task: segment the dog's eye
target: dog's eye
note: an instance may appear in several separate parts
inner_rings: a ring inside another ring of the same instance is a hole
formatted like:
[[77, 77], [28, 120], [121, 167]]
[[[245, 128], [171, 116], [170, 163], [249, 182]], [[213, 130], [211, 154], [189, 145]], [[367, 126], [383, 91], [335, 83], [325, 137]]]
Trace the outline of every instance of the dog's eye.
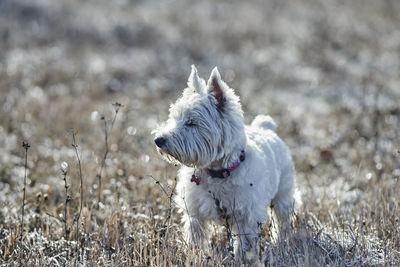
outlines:
[[189, 120], [185, 122], [185, 126], [191, 127], [196, 126], [196, 125], [193, 120]]

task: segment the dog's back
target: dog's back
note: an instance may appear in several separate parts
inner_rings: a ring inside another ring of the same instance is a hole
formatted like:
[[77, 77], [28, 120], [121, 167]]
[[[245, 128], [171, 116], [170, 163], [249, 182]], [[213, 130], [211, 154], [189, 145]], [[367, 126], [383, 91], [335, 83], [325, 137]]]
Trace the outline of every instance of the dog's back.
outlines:
[[279, 136], [275, 133], [277, 126], [273, 119], [267, 115], [258, 115], [251, 124], [251, 126], [246, 128], [247, 136], [255, 142], [263, 151], [264, 155], [269, 155], [268, 162], [265, 163], [267, 167], [277, 170], [279, 176], [278, 183], [278, 188], [275, 196], [272, 200], [276, 214], [281, 222], [286, 221], [292, 212], [298, 198], [294, 198], [295, 190], [294, 166], [289, 149]]

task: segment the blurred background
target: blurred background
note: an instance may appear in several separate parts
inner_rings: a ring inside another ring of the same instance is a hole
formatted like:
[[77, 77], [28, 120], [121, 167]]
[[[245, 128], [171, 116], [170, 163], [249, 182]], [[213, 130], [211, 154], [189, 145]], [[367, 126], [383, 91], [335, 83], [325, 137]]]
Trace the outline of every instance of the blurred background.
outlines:
[[[104, 136], [104, 120], [110, 126], [115, 115], [115, 125], [109, 133], [109, 154], [105, 163], [102, 192], [105, 208], [117, 204], [130, 212], [129, 218], [156, 205], [162, 210], [163, 197], [147, 175], [151, 175], [170, 185], [177, 170], [161, 160], [155, 152], [151, 134], [157, 123], [166, 119], [168, 106], [178, 98], [186, 84], [191, 64], [196, 64], [201, 77], [208, 79], [212, 68], [218, 66], [223, 79], [240, 95], [247, 123], [258, 113], [271, 114], [278, 124], [278, 132], [290, 146], [296, 164], [299, 187], [305, 201], [305, 210], [317, 213], [328, 208], [343, 221], [351, 222], [355, 219], [372, 218], [370, 234], [375, 243], [369, 245], [377, 254], [384, 241], [392, 241], [390, 247], [399, 249], [399, 239], [393, 239], [398, 230], [399, 191], [400, 61], [400, 0], [323, 0], [253, 0], [249, 1], [119, 0], [0, 0], [0, 222], [7, 230], [18, 219], [20, 207], [12, 203], [20, 203], [24, 164], [24, 150], [21, 146], [23, 140], [30, 142], [27, 198], [28, 211], [38, 207], [55, 217], [59, 216], [64, 191], [60, 168], [63, 161], [69, 163], [71, 179], [76, 179], [76, 163], [71, 133], [75, 131], [82, 156], [85, 181], [85, 205], [89, 211], [96, 201], [98, 188], [96, 174], [105, 151]], [[371, 213], [383, 198], [388, 204], [379, 216]], [[380, 232], [382, 214], [391, 214], [385, 222], [391, 227]], [[110, 213], [93, 213], [97, 220], [107, 220]], [[116, 117], [114, 101], [123, 104]], [[38, 193], [49, 196], [45, 201], [36, 197]], [[77, 192], [79, 184], [72, 181], [70, 186]], [[77, 195], [73, 195], [72, 208], [77, 204]], [[330, 220], [321, 216], [322, 225]], [[4, 232], [0, 237], [4, 240], [9, 235]]]

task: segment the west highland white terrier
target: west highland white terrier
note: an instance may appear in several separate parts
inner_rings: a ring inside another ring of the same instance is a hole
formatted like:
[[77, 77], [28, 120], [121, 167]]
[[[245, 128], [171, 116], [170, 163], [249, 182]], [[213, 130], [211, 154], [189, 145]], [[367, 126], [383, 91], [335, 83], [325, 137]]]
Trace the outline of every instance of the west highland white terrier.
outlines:
[[244, 125], [242, 108], [238, 97], [230, 87], [222, 80], [217, 68], [213, 69], [207, 84], [199, 76], [194, 64], [188, 80], [188, 86], [176, 103], [171, 105], [168, 120], [154, 131], [156, 148], [167, 161], [181, 164], [175, 200], [184, 215], [184, 224], [187, 241], [199, 244], [208, 236], [208, 223], [213, 222], [223, 225], [229, 224], [235, 240], [235, 254], [239, 256], [253, 248], [257, 242], [260, 230], [268, 222], [267, 207], [272, 206], [279, 224], [287, 223], [290, 219], [295, 203], [295, 186], [294, 167], [289, 149], [275, 132], [276, 125], [270, 116], [258, 115], [249, 127]]

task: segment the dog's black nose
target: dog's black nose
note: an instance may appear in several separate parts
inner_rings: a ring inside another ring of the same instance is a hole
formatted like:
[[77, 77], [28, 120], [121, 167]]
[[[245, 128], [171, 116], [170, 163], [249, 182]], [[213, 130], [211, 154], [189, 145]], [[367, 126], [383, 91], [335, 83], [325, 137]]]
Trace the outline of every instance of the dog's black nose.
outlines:
[[166, 139], [162, 137], [159, 137], [154, 140], [154, 141], [158, 147], [162, 148], [165, 144], [166, 143]]

